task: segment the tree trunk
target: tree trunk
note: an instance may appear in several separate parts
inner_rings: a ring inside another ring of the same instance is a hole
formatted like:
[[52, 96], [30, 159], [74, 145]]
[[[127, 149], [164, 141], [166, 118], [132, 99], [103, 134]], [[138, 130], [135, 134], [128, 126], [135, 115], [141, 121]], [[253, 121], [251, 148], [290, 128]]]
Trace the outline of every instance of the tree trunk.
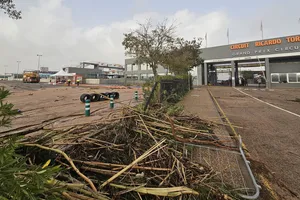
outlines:
[[153, 71], [154, 79], [155, 82], [157, 79], [158, 75], [157, 71], [157, 67], [158, 66], [154, 65], [152, 66], [151, 67]]

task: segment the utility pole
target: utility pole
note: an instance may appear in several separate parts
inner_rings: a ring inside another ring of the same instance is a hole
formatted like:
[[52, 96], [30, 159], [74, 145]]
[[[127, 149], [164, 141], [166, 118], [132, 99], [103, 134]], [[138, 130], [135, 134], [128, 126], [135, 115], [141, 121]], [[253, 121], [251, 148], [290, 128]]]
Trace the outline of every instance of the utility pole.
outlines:
[[21, 61], [17, 61], [18, 65], [17, 72], [17, 79], [19, 79], [19, 74], [18, 76], [19, 70], [19, 66]]
[[9, 65], [4, 65], [4, 71], [5, 69], [4, 78], [6, 78], [6, 69], [8, 66]]
[[261, 26], [260, 26], [262, 41], [264, 39], [264, 35], [263, 26], [263, 22], [261, 20]]
[[227, 34], [228, 44], [228, 46], [230, 42], [229, 41], [229, 28], [227, 30]]
[[42, 55], [41, 54], [37, 54], [38, 58], [38, 70], [40, 70], [40, 58]]

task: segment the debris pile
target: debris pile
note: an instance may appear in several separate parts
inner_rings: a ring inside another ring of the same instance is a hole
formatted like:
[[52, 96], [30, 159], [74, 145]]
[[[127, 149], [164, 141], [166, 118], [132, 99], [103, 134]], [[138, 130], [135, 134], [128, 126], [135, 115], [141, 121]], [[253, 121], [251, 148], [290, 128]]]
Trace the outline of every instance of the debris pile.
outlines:
[[234, 150], [234, 148], [218, 138], [212, 131], [213, 124], [192, 116], [176, 116], [170, 117], [153, 110], [146, 114], [138, 110], [138, 108], [124, 107], [122, 111], [122, 116], [97, 123], [98, 124], [80, 125], [66, 128], [62, 130], [41, 130], [27, 134], [20, 140], [26, 147], [26, 153], [31, 158], [31, 162], [42, 164], [51, 159], [51, 165], [60, 165], [65, 168], [50, 183], [65, 187], [67, 191], [62, 194], [67, 199], [161, 199], [181, 196], [185, 199], [216, 199], [228, 199], [233, 196], [225, 186], [216, 184], [215, 173], [212, 168], [204, 163], [195, 163], [190, 159], [194, 149], [185, 147], [185, 143], [210, 145]]

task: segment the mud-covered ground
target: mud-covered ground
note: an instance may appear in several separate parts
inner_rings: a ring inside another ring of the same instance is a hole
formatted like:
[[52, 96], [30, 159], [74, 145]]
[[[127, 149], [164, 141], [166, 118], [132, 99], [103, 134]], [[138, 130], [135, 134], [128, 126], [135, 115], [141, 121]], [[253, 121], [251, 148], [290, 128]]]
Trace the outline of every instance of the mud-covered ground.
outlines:
[[12, 126], [7, 128], [0, 127], [0, 133], [19, 130], [51, 122], [51, 125], [57, 127], [69, 126], [73, 124], [79, 124], [91, 123], [95, 120], [102, 120], [113, 111], [109, 107], [109, 101], [91, 102], [91, 117], [84, 117], [85, 109], [85, 105], [79, 99], [81, 94], [86, 93], [88, 94], [115, 91], [120, 92], [120, 99], [115, 100], [115, 110], [121, 107], [121, 104], [133, 104], [137, 103], [133, 99], [135, 90], [138, 90], [141, 95], [141, 90], [136, 88], [134, 89], [120, 89], [114, 90], [105, 88], [101, 86], [86, 86], [82, 85], [82, 87], [53, 86], [46, 83], [25, 83], [14, 81], [1, 81], [0, 85], [5, 87], [10, 90], [11, 94], [6, 100], [10, 103], [14, 104], [14, 108], [21, 110], [21, 114], [14, 118], [12, 122]]

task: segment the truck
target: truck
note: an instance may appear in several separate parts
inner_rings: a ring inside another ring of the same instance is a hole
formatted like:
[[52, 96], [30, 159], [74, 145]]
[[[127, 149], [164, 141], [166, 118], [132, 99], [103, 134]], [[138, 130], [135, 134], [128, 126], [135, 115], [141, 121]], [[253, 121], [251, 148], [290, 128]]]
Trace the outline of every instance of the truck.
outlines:
[[40, 78], [39, 71], [35, 70], [25, 70], [23, 73], [23, 82], [26, 83], [38, 83], [40, 82]]

